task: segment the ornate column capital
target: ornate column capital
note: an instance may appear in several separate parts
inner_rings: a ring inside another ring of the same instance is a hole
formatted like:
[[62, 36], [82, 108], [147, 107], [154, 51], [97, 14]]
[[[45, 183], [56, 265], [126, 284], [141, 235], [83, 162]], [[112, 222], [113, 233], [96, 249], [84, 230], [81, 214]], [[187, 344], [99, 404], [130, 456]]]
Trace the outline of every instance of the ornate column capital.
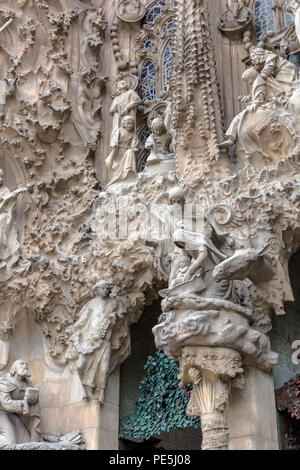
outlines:
[[202, 431], [203, 437], [202, 450], [227, 450], [229, 442], [228, 417], [227, 411], [229, 394], [231, 386], [241, 387], [243, 380], [242, 376], [243, 372], [241, 355], [236, 351], [225, 348], [197, 347], [185, 346], [182, 351], [182, 355], [179, 362], [181, 373], [179, 377], [183, 386], [190, 384], [194, 386], [193, 387], [187, 409], [187, 414], [194, 416], [201, 416]]

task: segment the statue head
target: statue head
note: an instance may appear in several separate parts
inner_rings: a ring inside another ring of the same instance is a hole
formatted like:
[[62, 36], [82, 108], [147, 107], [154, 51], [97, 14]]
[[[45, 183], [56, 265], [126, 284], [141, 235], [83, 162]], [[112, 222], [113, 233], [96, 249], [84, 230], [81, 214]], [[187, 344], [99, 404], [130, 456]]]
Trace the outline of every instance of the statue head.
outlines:
[[152, 120], [151, 129], [154, 135], [158, 135], [159, 136], [167, 132], [167, 130], [164, 121], [161, 117], [159, 117]]
[[94, 291], [95, 295], [99, 295], [102, 297], [108, 297], [111, 291], [113, 286], [111, 282], [104, 280], [102, 280], [97, 283], [96, 283], [94, 287]]
[[183, 191], [181, 187], [176, 186], [169, 191], [169, 199], [172, 205], [173, 204], [179, 204], [183, 205], [185, 201], [185, 196]]
[[258, 72], [255, 67], [250, 67], [252, 68], [249, 68], [244, 72], [242, 76], [242, 80], [249, 84], [250, 85], [254, 83], [254, 82], [258, 76]]
[[22, 360], [16, 360], [12, 365], [12, 366], [9, 372], [11, 376], [13, 376], [17, 375], [21, 377], [30, 377], [31, 375], [28, 369], [28, 365], [26, 361]]
[[268, 51], [260, 47], [254, 47], [250, 49], [250, 56], [252, 64], [256, 66], [263, 66], [265, 62]]
[[[186, 267], [190, 265], [191, 261], [190, 257], [186, 255], [182, 255], [179, 257], [178, 264], [180, 269], [181, 267], [181, 269]], [[180, 242], [179, 243], [180, 245]]]
[[116, 87], [119, 93], [121, 94], [127, 91], [128, 90], [128, 86], [126, 80], [121, 80], [117, 83]]
[[132, 132], [135, 128], [135, 120], [133, 116], [128, 115], [123, 118], [123, 127], [129, 131]]

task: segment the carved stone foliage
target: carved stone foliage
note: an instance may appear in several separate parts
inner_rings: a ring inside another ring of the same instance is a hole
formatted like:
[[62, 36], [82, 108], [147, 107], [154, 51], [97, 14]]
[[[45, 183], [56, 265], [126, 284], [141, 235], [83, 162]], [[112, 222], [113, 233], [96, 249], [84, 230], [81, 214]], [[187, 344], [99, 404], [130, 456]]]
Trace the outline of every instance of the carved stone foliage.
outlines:
[[[20, 15], [17, 5], [15, 12], [3, 10], [3, 21], [6, 25], [1, 34], [4, 61], [1, 76], [5, 81], [3, 119], [0, 124], [0, 136], [5, 167], [1, 208], [1, 252], [0, 295], [3, 307], [0, 320], [1, 340], [1, 368], [5, 367], [9, 359], [9, 342], [19, 318], [26, 312], [33, 317], [40, 326], [49, 348], [50, 356], [61, 365], [69, 365], [85, 385], [79, 362], [90, 359], [92, 352], [83, 355], [85, 339], [75, 340], [76, 332], [71, 333], [69, 328], [81, 321], [85, 312], [95, 300], [93, 288], [101, 278], [113, 283], [112, 294], [129, 314], [116, 320], [114, 335], [109, 327], [105, 336], [105, 325], [99, 325], [98, 333], [106, 343], [113, 336], [112, 349], [103, 362], [95, 357], [91, 359], [97, 376], [100, 368], [104, 379], [92, 397], [98, 399], [103, 392], [107, 374], [130, 353], [129, 325], [138, 319], [149, 291], [149, 299], [155, 269], [150, 248], [145, 248], [144, 243], [104, 239], [93, 230], [98, 221], [97, 208], [109, 205], [109, 196], [101, 200], [101, 190], [95, 171], [94, 157], [100, 154], [102, 139], [102, 97], [106, 90], [106, 80], [102, 57], [102, 49], [106, 27], [106, 13], [104, 9], [78, 0], [70, 0], [66, 2], [38, 1], [34, 8], [28, 8]], [[103, 352], [99, 341], [94, 350], [96, 356]], [[101, 315], [101, 308], [94, 317], [101, 323]], [[134, 107], [126, 111], [128, 116], [135, 112]], [[122, 128], [121, 121], [117, 128]]]

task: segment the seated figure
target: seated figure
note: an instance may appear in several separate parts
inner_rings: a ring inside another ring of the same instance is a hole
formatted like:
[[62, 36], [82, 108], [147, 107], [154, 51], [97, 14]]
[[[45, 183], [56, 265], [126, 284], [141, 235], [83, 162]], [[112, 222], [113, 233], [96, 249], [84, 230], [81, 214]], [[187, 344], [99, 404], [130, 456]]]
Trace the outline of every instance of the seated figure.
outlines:
[[296, 70], [293, 64], [270, 52], [260, 48], [254, 48], [251, 52], [253, 67], [245, 71], [242, 78], [246, 81], [251, 89], [251, 96], [243, 100], [251, 103], [245, 109], [234, 118], [225, 135], [227, 139], [219, 145], [221, 149], [225, 149], [235, 144], [235, 154], [237, 158], [237, 168], [244, 168], [250, 161], [258, 170], [267, 164], [274, 164], [284, 157], [291, 153], [295, 140], [297, 116], [289, 103], [293, 98], [293, 108], [297, 109], [298, 102], [296, 74]]
[[151, 152], [148, 158], [144, 173], [148, 175], [167, 175], [170, 171], [174, 171], [174, 150], [172, 146], [172, 135], [167, 129], [164, 120], [160, 117], [153, 119], [151, 127], [152, 132], [145, 144], [145, 148]]
[[29, 378], [30, 376], [27, 363], [22, 360], [16, 360], [13, 364], [9, 372], [0, 378], [0, 445], [11, 444], [16, 444], [34, 441], [38, 442], [42, 439], [39, 427], [40, 421], [40, 415], [38, 401], [38, 390], [34, 388]]
[[120, 128], [113, 132], [111, 140], [111, 152], [106, 160], [106, 166], [111, 170], [112, 174], [108, 186], [113, 185], [111, 184], [127, 181], [134, 181], [136, 178], [136, 154], [139, 145], [135, 130], [135, 119], [130, 115], [124, 117]]
[[23, 360], [16, 360], [12, 365], [9, 372], [0, 377], [0, 450], [79, 450], [85, 448], [83, 437], [79, 430], [74, 430], [64, 435], [61, 432], [49, 430], [42, 434], [40, 430], [39, 389], [35, 388], [29, 378], [31, 375], [29, 371], [27, 362]]

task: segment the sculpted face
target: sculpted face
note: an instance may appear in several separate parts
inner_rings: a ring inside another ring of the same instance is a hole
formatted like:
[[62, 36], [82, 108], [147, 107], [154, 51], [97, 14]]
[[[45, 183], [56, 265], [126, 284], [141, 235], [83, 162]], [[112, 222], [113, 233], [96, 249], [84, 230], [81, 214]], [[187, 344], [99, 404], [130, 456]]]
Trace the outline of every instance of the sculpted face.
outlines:
[[103, 282], [95, 285], [95, 291], [96, 295], [100, 295], [102, 297], [106, 297], [110, 294], [112, 286], [109, 282]]
[[117, 85], [117, 88], [120, 93], [122, 93], [128, 90], [127, 83], [125, 80], [121, 80]]
[[20, 360], [19, 360], [14, 363], [14, 366], [16, 374], [22, 377], [30, 377], [31, 375], [28, 369], [28, 365], [26, 361]]
[[129, 132], [130, 130], [130, 132], [134, 130], [135, 124], [134, 120], [127, 118], [129, 119], [124, 119], [123, 124], [124, 122], [124, 126]]
[[166, 130], [164, 122], [162, 118], [157, 118], [153, 120], [151, 128], [152, 132], [156, 135], [161, 135], [166, 132]]
[[252, 63], [255, 65], [262, 65], [265, 63], [266, 55], [264, 49], [258, 48], [254, 49], [253, 49], [250, 54]]

